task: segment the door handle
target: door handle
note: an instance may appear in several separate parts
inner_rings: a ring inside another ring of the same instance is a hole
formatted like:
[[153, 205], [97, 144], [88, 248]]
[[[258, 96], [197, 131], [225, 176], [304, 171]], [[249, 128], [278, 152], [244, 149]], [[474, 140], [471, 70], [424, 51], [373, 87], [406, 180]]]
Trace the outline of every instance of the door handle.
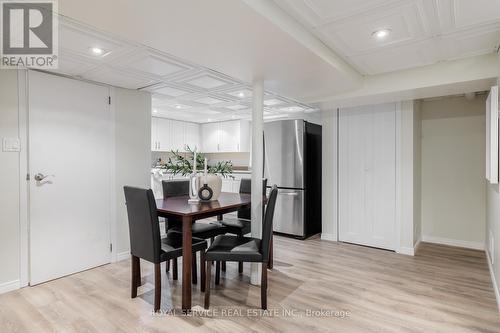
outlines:
[[34, 179], [39, 182], [44, 180], [48, 177], [55, 177], [55, 175], [44, 175], [40, 173], [36, 173], [38, 174], [34, 175]]
[[278, 192], [279, 195], [295, 196], [298, 196], [298, 193], [293, 192], [281, 193]]

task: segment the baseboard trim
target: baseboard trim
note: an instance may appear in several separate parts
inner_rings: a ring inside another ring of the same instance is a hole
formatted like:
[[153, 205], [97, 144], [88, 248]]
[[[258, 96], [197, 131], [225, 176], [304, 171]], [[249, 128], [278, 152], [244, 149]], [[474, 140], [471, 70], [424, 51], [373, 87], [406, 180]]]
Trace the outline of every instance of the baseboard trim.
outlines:
[[332, 241], [336, 242], [337, 240], [337, 236], [335, 234], [331, 234], [321, 233], [321, 240]]
[[401, 247], [397, 249], [396, 252], [397, 253], [405, 255], [414, 256], [415, 251], [413, 247]]
[[471, 241], [459, 240], [445, 238], [430, 236], [423, 235], [422, 237], [422, 241], [425, 242], [433, 243], [452, 246], [460, 247], [478, 250], [485, 250], [485, 246], [484, 242], [475, 242]]
[[20, 280], [16, 280], [8, 282], [7, 282], [0, 284], [0, 294], [6, 293], [15, 290], [20, 289]]
[[130, 258], [130, 251], [123, 251], [125, 252], [117, 253], [116, 258], [116, 262], [128, 259]]
[[489, 254], [488, 251], [485, 251], [486, 253], [487, 260], [490, 273], [493, 287], [496, 299], [499, 312], [500, 312], [500, 292], [499, 287], [496, 281], [495, 274], [494, 276], [494, 271], [493, 267], [491, 263], [491, 259]]

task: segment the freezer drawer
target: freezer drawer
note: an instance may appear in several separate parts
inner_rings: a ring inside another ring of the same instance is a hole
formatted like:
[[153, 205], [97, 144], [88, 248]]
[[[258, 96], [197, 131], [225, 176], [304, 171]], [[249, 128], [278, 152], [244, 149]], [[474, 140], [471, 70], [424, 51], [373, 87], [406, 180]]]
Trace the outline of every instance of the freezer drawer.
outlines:
[[278, 193], [275, 210], [273, 224], [273, 228], [275, 232], [287, 234], [301, 237], [305, 237], [304, 214], [304, 190], [278, 189]]

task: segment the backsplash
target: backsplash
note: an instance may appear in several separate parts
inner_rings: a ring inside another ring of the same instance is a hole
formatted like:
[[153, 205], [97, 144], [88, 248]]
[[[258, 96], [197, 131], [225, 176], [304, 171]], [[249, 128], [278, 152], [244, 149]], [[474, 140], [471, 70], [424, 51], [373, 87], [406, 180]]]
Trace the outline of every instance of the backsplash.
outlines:
[[[208, 153], [204, 155], [209, 159], [209, 164], [215, 163], [219, 161], [232, 161], [233, 165], [236, 169], [247, 169], [249, 165], [250, 153], [246, 152], [236, 153]], [[159, 158], [163, 161], [167, 161], [169, 157], [173, 154], [169, 152], [163, 152], [151, 151], [151, 166], [155, 165]]]

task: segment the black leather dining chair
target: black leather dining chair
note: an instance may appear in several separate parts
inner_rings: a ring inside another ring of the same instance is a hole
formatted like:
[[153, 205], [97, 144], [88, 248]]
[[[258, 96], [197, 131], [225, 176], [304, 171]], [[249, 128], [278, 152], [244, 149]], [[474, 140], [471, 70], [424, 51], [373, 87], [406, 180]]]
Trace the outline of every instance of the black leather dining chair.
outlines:
[[[204, 223], [194, 222], [192, 225], [192, 236], [197, 238], [206, 239], [212, 239], [217, 236], [226, 233], [226, 228], [220, 224], [210, 223]], [[185, 179], [179, 180], [162, 180], [163, 194], [164, 198], [180, 196], [189, 196], [189, 180]], [[165, 226], [166, 226], [166, 232], [182, 232], [182, 220], [167, 219]], [[192, 262], [192, 279], [193, 285], [197, 283], [196, 253], [194, 255]], [[173, 275], [174, 279], [177, 279], [177, 272], [178, 270], [177, 259], [172, 259]], [[166, 270], [169, 271], [169, 263], [167, 262]]]
[[[223, 220], [219, 221], [221, 224], [227, 228], [227, 233], [234, 234], [241, 237], [251, 232], [251, 208], [242, 208], [237, 211], [237, 218], [224, 216]], [[241, 179], [239, 193], [251, 194], [251, 178], [245, 178]], [[263, 180], [263, 196], [267, 195], [266, 194], [267, 180], [265, 177]], [[238, 265], [238, 269], [239, 273], [243, 273], [243, 264], [241, 261]], [[224, 261], [222, 264], [222, 269], [224, 272], [226, 268]], [[272, 266], [272, 241], [271, 244], [271, 260], [270, 262]], [[263, 217], [264, 213], [265, 205], [263, 205]]]
[[[155, 290], [154, 311], [160, 310], [161, 296], [161, 262], [167, 261], [182, 256], [182, 235], [176, 232], [168, 232], [164, 238], [161, 238], [156, 204], [152, 190], [126, 186], [125, 185], [124, 190], [128, 216], [132, 267], [131, 298], [137, 297], [137, 289], [141, 284], [140, 259], [148, 261], [154, 264], [155, 278]], [[193, 237], [192, 242], [192, 247], [193, 255], [200, 250], [202, 292], [204, 290], [203, 283], [205, 279], [204, 260], [204, 254], [207, 247], [207, 242], [203, 239]]]
[[269, 253], [273, 227], [273, 220], [277, 194], [278, 190], [275, 184], [271, 190], [266, 208], [263, 225], [262, 234], [262, 239], [247, 237], [241, 237], [230, 235], [221, 235], [216, 237], [214, 241], [207, 250], [205, 255], [206, 261], [206, 273], [205, 302], [204, 307], [208, 310], [210, 302], [210, 292], [211, 266], [213, 261], [227, 261], [258, 262], [262, 263], [261, 288], [261, 309], [267, 309], [267, 267], [269, 260]]

